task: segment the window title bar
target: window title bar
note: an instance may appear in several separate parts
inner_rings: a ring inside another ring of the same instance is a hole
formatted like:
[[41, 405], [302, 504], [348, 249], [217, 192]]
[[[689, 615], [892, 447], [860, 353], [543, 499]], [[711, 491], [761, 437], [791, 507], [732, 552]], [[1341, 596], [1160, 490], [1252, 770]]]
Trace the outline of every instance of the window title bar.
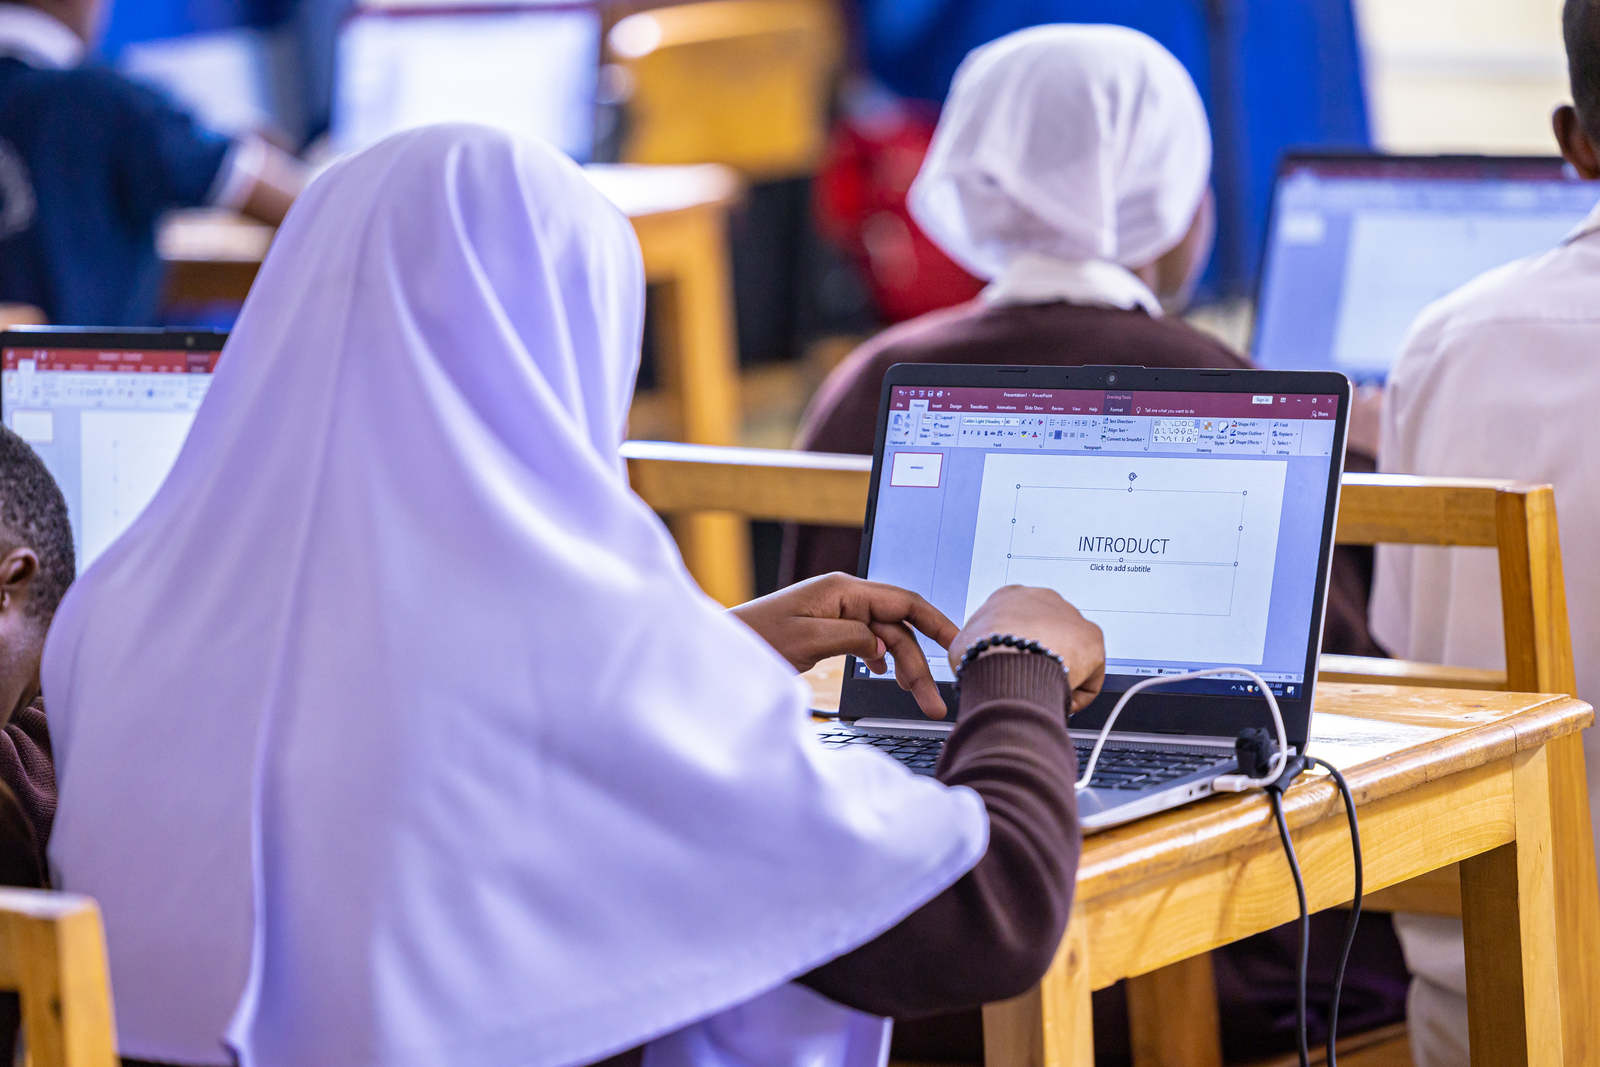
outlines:
[[1338, 413], [1337, 395], [1235, 393], [1231, 392], [1124, 392], [1097, 390], [1040, 390], [983, 388], [894, 387], [890, 410], [909, 410], [914, 406], [936, 411], [1222, 417], [1229, 418], [1334, 419]]
[[88, 349], [59, 349], [11, 347], [0, 352], [0, 366], [6, 371], [18, 371], [24, 361], [32, 361], [34, 370], [40, 372], [159, 373], [212, 373], [221, 352], [174, 349], [132, 351], [108, 351]]

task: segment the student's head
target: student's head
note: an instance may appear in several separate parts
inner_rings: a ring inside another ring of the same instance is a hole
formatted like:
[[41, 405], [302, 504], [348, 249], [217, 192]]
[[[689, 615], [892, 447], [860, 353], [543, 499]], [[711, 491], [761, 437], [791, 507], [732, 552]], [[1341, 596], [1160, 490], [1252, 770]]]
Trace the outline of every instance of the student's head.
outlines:
[[92, 43], [98, 38], [104, 12], [110, 5], [110, 0], [21, 0], [24, 4], [41, 10], [55, 17], [87, 43]]
[[910, 207], [918, 222], [946, 252], [980, 277], [997, 277], [1018, 257], [1032, 253], [1066, 261], [1105, 260], [1137, 272], [1169, 304], [1185, 298], [1209, 256], [1212, 216], [1209, 192], [1211, 141], [1203, 104], [1189, 75], [1172, 54], [1144, 33], [1113, 26], [1051, 25], [1016, 32], [973, 51], [960, 66], [925, 163], [910, 193]]
[[75, 575], [75, 554], [66, 503], [55, 481], [31, 447], [10, 430], [0, 426], [0, 721], [37, 695], [40, 660], [45, 636], [57, 607]]
[[1557, 108], [1553, 117], [1554, 130], [1564, 157], [1587, 179], [1600, 178], [1600, 0], [1567, 0], [1564, 11], [1563, 26], [1573, 104]]

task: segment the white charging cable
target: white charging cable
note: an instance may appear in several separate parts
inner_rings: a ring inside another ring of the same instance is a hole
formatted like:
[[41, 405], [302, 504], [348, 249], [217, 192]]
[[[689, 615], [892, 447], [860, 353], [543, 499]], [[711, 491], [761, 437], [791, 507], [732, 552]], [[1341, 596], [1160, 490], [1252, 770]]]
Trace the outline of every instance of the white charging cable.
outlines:
[[1277, 731], [1277, 748], [1266, 775], [1258, 780], [1239, 773], [1220, 776], [1211, 783], [1214, 790], [1224, 792], [1242, 792], [1249, 789], [1263, 787], [1277, 780], [1283, 771], [1289, 758], [1285, 724], [1275, 696], [1262, 678], [1253, 671], [1238, 667], [1217, 667], [1171, 675], [1154, 676], [1136, 683], [1126, 690], [1113, 708], [1098, 736], [1081, 778], [1075, 785], [1076, 790], [1087, 789], [1110, 731], [1124, 707], [1135, 694], [1150, 687], [1223, 674], [1242, 675], [1254, 681], [1267, 701]]

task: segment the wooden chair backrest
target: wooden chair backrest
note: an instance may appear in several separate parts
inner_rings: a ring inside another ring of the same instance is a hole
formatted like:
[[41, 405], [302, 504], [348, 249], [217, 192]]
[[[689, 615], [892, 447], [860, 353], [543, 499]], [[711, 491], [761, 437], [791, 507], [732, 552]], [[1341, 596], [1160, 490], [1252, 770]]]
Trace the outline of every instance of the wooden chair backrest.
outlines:
[[100, 913], [93, 899], [79, 895], [38, 890], [0, 888], [0, 990], [18, 992], [29, 1067], [118, 1067], [113, 1012]]
[[842, 33], [833, 0], [709, 0], [705, 2], [653, 9], [623, 18], [608, 34], [608, 55], [630, 75], [623, 162], [647, 164], [724, 163], [759, 181], [801, 176], [813, 170], [826, 138], [829, 89], [843, 52]]
[[[1491, 480], [1348, 474], [1343, 481], [1336, 538], [1340, 544], [1367, 545], [1382, 543], [1495, 547], [1499, 552], [1507, 670], [1499, 672], [1353, 657], [1324, 657], [1323, 678], [1570, 694], [1575, 686], [1552, 487]], [[719, 510], [763, 520], [839, 526], [862, 525], [871, 471], [871, 457], [759, 449], [720, 448], [659, 442], [629, 442], [624, 448], [634, 489], [657, 510], [669, 514]]]
[[[1487, 686], [1521, 692], [1573, 693], [1575, 682], [1553, 487], [1483, 479], [1444, 479], [1389, 475], [1345, 475], [1335, 539], [1340, 543], [1354, 545], [1393, 544], [1494, 547], [1498, 553], [1506, 664], [1504, 678]], [[1354, 657], [1337, 657], [1343, 663], [1379, 663]], [[1420, 678], [1418, 684], [1438, 684]]]

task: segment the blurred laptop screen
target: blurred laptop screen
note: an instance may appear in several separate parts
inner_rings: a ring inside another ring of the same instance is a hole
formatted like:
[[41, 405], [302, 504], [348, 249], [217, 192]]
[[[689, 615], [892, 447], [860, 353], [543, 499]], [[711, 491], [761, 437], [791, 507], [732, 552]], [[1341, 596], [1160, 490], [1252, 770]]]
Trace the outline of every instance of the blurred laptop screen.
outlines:
[[31, 445], [59, 485], [67, 502], [80, 573], [127, 528], [154, 496], [177, 457], [210, 384], [220, 351], [173, 349], [139, 350], [72, 347], [67, 339], [41, 338], [38, 347], [7, 347], [0, 351], [0, 403], [6, 425]]
[[348, 19], [339, 38], [332, 136], [335, 149], [342, 152], [360, 148], [400, 130], [437, 123], [469, 121], [541, 138], [583, 163], [593, 152], [595, 95], [601, 30], [599, 13], [593, 6], [570, 4], [518, 4], [463, 7], [408, 7], [359, 10]]
[[1600, 201], [1600, 183], [1577, 180], [1558, 158], [1430, 157], [1290, 157], [1279, 172], [1258, 301], [1253, 354], [1258, 366], [1275, 369], [1342, 371], [1357, 381], [1385, 378], [1415, 317], [1429, 304], [1489, 269], [1557, 246]]

